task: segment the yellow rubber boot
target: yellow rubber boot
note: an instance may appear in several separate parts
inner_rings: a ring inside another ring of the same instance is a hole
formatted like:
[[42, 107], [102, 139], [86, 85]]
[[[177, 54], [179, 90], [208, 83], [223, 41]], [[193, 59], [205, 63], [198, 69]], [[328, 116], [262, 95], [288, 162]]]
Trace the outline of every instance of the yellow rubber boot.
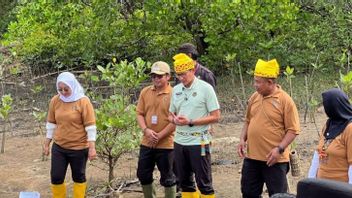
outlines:
[[194, 191], [196, 192], [183, 192], [181, 193], [182, 197], [183, 198], [200, 198], [200, 195], [198, 191]]
[[202, 195], [199, 197], [204, 198], [215, 198], [215, 194], [207, 195], [200, 194]]
[[73, 198], [85, 198], [86, 188], [87, 185], [86, 182], [82, 183], [78, 183], [74, 182], [73, 187]]
[[66, 187], [65, 183], [61, 184], [52, 184], [51, 187], [52, 192], [53, 196], [53, 198], [66, 198]]

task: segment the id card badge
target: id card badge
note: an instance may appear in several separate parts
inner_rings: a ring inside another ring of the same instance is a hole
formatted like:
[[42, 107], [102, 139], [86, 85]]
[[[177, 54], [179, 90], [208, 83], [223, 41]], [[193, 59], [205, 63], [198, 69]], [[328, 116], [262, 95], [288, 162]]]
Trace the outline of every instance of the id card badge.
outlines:
[[151, 123], [153, 124], [157, 124], [158, 118], [156, 115], [152, 115], [154, 116], [151, 116]]

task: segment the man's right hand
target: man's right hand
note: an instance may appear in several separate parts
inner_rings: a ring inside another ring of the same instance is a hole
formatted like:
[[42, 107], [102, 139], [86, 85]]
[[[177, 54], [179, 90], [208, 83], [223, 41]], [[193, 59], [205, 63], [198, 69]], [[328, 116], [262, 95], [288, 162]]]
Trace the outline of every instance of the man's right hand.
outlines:
[[237, 151], [239, 156], [242, 158], [244, 158], [246, 156], [246, 152], [247, 146], [245, 141], [244, 140], [240, 140], [240, 142], [237, 147]]

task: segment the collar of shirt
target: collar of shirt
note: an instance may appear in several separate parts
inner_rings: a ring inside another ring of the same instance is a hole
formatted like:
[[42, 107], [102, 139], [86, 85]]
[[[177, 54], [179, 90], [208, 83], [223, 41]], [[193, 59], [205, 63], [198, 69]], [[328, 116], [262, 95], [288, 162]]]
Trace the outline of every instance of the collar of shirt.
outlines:
[[195, 76], [193, 81], [190, 87], [189, 88], [185, 87], [182, 83], [182, 90], [189, 90], [193, 89], [194, 85], [195, 87], [199, 80], [196, 76]]
[[[171, 93], [172, 89], [172, 88], [169, 82], [168, 85], [162, 90], [157, 93], [158, 95], [161, 94], [166, 94]], [[150, 88], [152, 91], [157, 91], [155, 87], [156, 86], [151, 85]]]
[[272, 98], [270, 97], [278, 98], [282, 89], [280, 85], [277, 85], [277, 88], [274, 93], [273, 93], [269, 95], [264, 97], [262, 96], [264, 98]]

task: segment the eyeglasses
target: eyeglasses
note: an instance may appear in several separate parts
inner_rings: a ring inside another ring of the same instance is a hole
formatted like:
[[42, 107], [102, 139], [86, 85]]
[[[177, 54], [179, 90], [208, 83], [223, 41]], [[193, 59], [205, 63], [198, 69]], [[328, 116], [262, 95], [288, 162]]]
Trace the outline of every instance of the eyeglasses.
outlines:
[[68, 88], [61, 88], [57, 89], [57, 91], [62, 93], [63, 92], [69, 92], [71, 90]]
[[163, 78], [164, 75], [152, 74], [151, 75], [152, 80], [153, 79], [158, 78], [159, 79]]

